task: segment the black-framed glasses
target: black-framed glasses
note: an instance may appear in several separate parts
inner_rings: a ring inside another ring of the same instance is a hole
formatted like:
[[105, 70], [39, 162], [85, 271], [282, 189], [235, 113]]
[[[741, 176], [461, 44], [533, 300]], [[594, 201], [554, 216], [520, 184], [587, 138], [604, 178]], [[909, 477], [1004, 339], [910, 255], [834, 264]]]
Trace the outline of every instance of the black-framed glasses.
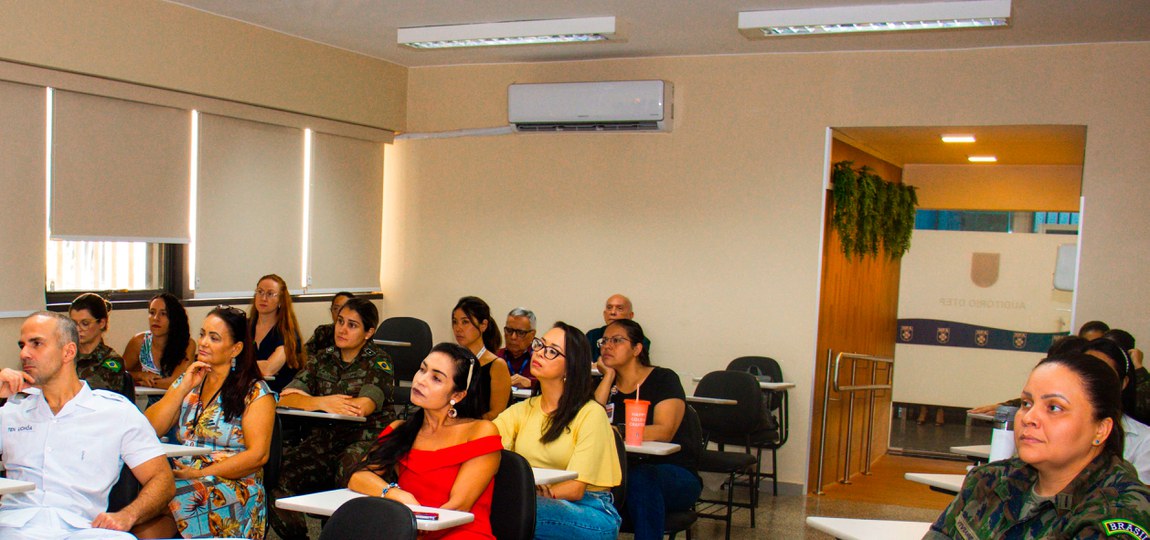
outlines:
[[523, 330], [505, 326], [503, 329], [506, 336], [511, 337], [517, 337], [522, 338], [527, 336], [535, 331], [534, 329]]
[[531, 347], [533, 351], [542, 351], [543, 356], [548, 360], [552, 360], [560, 356], [565, 356], [565, 354], [555, 347], [547, 344], [540, 338], [534, 338], [531, 343]]
[[613, 336], [609, 337], [604, 337], [599, 339], [596, 343], [599, 348], [603, 348], [605, 345], [609, 344], [613, 346], [619, 345], [623, 343], [631, 343], [631, 340], [621, 336]]

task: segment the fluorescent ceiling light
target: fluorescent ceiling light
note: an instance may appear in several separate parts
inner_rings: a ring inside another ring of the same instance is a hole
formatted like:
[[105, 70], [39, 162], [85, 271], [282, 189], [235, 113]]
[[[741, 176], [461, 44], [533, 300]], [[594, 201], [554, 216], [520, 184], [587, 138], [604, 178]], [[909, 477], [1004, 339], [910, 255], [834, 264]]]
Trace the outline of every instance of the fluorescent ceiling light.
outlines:
[[591, 42], [612, 39], [615, 34], [615, 16], [565, 19], [537, 20], [405, 28], [398, 29], [398, 43], [412, 48], [428, 49], [512, 45]]
[[972, 143], [976, 141], [974, 135], [964, 134], [943, 134], [940, 139], [945, 143]]
[[762, 38], [775, 36], [838, 33], [899, 31], [1004, 26], [1008, 24], [1012, 0], [963, 0], [955, 1], [878, 5], [864, 5], [765, 11], [739, 12], [738, 30], [749, 38]]
[[997, 161], [996, 156], [990, 155], [968, 155], [968, 161], [974, 163], [996, 163]]

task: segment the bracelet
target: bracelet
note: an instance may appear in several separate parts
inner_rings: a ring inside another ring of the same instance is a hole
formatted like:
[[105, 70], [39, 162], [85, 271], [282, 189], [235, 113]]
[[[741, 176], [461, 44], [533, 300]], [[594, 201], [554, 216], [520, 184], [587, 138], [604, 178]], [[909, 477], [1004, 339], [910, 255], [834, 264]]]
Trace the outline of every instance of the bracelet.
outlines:
[[380, 495], [381, 498], [385, 497], [389, 490], [393, 488], [399, 488], [399, 485], [396, 483], [390, 483], [390, 484], [384, 487]]

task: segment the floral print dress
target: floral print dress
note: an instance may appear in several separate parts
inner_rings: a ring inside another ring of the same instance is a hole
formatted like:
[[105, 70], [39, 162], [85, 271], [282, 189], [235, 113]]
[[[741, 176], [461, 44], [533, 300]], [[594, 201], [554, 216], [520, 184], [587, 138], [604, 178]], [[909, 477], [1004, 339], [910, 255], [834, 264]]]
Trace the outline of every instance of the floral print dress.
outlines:
[[[262, 470], [240, 479], [230, 479], [213, 476], [175, 480], [176, 494], [169, 506], [181, 535], [186, 538], [209, 537], [235, 537], [264, 539], [266, 527], [266, 494], [262, 479]], [[209, 398], [210, 402], [202, 403], [198, 387], [188, 394], [181, 407], [177, 435], [181, 444], [209, 447], [213, 451], [208, 455], [177, 458], [185, 465], [199, 470], [247, 449], [240, 417], [226, 422], [218, 395]], [[256, 400], [272, 392], [265, 381], [257, 381], [245, 401], [248, 406]], [[181, 383], [182, 376], [171, 384], [175, 387]]]

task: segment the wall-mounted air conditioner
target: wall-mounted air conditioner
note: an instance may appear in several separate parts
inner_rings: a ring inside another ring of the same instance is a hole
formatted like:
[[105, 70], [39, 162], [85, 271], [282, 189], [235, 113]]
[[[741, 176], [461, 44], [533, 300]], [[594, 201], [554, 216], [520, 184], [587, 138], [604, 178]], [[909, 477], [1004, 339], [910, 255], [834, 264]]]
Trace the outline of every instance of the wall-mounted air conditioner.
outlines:
[[508, 119], [520, 131], [670, 131], [672, 116], [672, 84], [662, 80], [596, 82], [523, 84], [511, 84], [508, 90]]

